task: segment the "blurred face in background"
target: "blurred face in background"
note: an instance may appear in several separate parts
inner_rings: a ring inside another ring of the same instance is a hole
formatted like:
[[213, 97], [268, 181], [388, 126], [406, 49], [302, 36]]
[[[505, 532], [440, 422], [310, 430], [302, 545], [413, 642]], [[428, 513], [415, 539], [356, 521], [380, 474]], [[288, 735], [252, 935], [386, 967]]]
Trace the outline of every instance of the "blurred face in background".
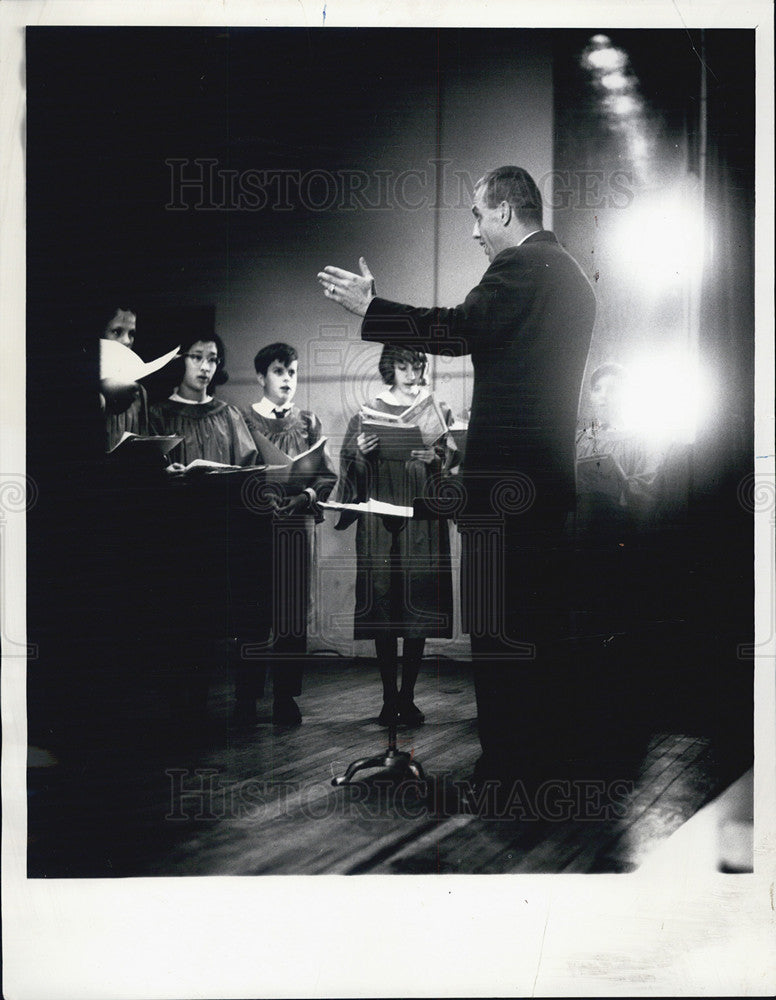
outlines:
[[591, 389], [590, 397], [595, 417], [602, 426], [611, 425], [616, 426], [622, 423], [624, 414], [625, 383], [623, 379], [611, 374], [607, 374], [598, 379]]

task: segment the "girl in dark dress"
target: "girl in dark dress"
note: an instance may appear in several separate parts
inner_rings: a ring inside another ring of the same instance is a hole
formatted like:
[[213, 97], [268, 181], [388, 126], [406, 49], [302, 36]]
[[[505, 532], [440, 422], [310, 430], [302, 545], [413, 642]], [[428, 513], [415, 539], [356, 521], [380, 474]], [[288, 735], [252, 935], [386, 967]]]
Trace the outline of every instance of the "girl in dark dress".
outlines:
[[[421, 725], [425, 717], [413, 700], [426, 638], [450, 638], [452, 634], [452, 579], [448, 522], [435, 516], [406, 518], [366, 514], [358, 517], [356, 539], [357, 565], [354, 639], [374, 639], [383, 690], [383, 705], [378, 720], [381, 725], [397, 724]], [[415, 499], [429, 495], [433, 477], [441, 474], [448, 447], [442, 438], [432, 447], [412, 452], [409, 460], [381, 458], [377, 436], [362, 431], [359, 413], [350, 420], [341, 452], [340, 499], [346, 502], [361, 502], [370, 498], [409, 507]], [[427, 393], [425, 374], [427, 362], [425, 354], [386, 344], [379, 362], [379, 371], [387, 388], [369, 404], [370, 408], [393, 416], [401, 413]], [[398, 687], [398, 637], [403, 637], [401, 688]], [[448, 407], [441, 408], [449, 426], [453, 419]]]

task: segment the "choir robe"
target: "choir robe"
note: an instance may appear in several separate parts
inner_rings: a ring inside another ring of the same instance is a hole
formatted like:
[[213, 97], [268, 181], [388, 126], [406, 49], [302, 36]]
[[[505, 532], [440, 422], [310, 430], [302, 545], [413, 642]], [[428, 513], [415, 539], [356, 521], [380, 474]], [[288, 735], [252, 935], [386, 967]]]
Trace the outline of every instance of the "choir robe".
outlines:
[[125, 432], [143, 436], [149, 434], [149, 415], [147, 394], [143, 386], [139, 386], [140, 391], [138, 396], [126, 410], [120, 413], [106, 413], [105, 417], [106, 431], [106, 451], [110, 451], [119, 443]]
[[204, 403], [189, 403], [168, 399], [151, 407], [150, 425], [152, 434], [166, 435], [171, 434], [182, 435], [183, 441], [169, 454], [172, 460], [186, 465], [199, 458], [222, 463], [243, 466], [256, 465], [257, 453], [255, 445], [237, 408], [220, 400], [214, 399]]
[[[357, 563], [354, 639], [371, 639], [390, 634], [410, 639], [451, 637], [453, 618], [452, 578], [448, 520], [437, 517], [394, 518], [380, 515], [360, 515], [357, 521], [356, 541]], [[416, 458], [405, 461], [379, 458], [379, 450], [363, 455], [355, 443], [360, 430], [360, 416], [355, 414], [349, 423], [341, 454], [341, 474], [340, 497], [343, 502], [360, 502], [370, 498], [403, 506], [412, 506], [414, 500], [428, 497], [441, 473], [443, 448], [439, 448], [437, 458], [428, 465]], [[390, 403], [380, 397], [368, 405], [373, 409], [397, 416], [406, 409], [406, 405]], [[449, 411], [443, 407], [447, 420], [451, 422]]]
[[[176, 621], [169, 640], [171, 668], [183, 685], [184, 709], [195, 716], [202, 716], [209, 680], [221, 642], [228, 637], [246, 642], [263, 633], [269, 618], [268, 601], [251, 601], [250, 614], [246, 613], [251, 583], [262, 575], [269, 517], [257, 517], [244, 506], [243, 495], [244, 480], [222, 475], [187, 475], [170, 479], [165, 509], [159, 511], [159, 521], [165, 525], [163, 541], [169, 565], [165, 590], [175, 599], [169, 615]], [[198, 458], [230, 465], [249, 466], [257, 463], [257, 450], [237, 408], [218, 399], [196, 404], [167, 399], [151, 407], [150, 426], [151, 434], [179, 434], [184, 440], [170, 452], [170, 460], [187, 465]]]
[[[318, 612], [315, 601], [314, 573], [318, 565], [317, 540], [313, 518], [307, 514], [277, 521], [273, 526], [276, 546], [282, 544], [285, 551], [294, 552], [294, 563], [283, 563], [275, 557], [273, 565], [276, 578], [272, 590], [277, 596], [274, 618], [274, 635], [289, 652], [304, 653], [307, 647], [307, 636], [320, 632], [317, 624]], [[293, 459], [315, 445], [322, 437], [322, 421], [312, 412], [292, 405], [284, 417], [265, 417], [250, 406], [241, 411], [246, 425], [253, 438], [261, 459], [262, 436]], [[338, 478], [328, 455], [324, 450], [324, 469], [312, 485], [318, 500], [327, 500]], [[283, 569], [291, 565], [293, 573]]]

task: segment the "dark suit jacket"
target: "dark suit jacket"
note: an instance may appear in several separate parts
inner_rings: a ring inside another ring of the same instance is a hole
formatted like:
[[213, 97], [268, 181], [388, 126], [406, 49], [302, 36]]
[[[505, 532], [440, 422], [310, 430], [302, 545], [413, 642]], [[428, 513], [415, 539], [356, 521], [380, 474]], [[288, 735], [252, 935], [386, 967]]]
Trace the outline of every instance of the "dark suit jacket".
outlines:
[[462, 305], [449, 309], [421, 309], [376, 298], [370, 304], [362, 324], [362, 340], [405, 344], [435, 355], [472, 355], [475, 377], [463, 480], [468, 497], [467, 511], [476, 515], [505, 510], [521, 513], [530, 507], [541, 510], [573, 507], [575, 488], [575, 432], [580, 391], [596, 310], [594, 291], [576, 261], [560, 246], [552, 232], [542, 231], [531, 235], [522, 245], [501, 251]]

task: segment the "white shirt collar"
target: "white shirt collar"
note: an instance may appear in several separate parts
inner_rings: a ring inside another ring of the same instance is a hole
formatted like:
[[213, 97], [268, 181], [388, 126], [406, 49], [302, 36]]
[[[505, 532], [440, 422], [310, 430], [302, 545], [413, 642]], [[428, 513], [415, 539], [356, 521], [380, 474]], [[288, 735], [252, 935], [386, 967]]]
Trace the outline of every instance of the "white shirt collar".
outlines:
[[208, 396], [203, 400], [192, 400], [184, 398], [178, 394], [177, 389], [168, 397], [172, 401], [194, 405], [203, 405], [207, 403], [212, 402], [214, 397]]
[[287, 411], [284, 415], [287, 416], [293, 405], [284, 406], [272, 403], [265, 395], [261, 400], [252, 404], [252, 409], [261, 416], [267, 418], [276, 418], [275, 409]]
[[[390, 391], [390, 387], [387, 387], [379, 393], [375, 398], [394, 406], [402, 405]], [[417, 395], [413, 403], [408, 403], [406, 409], [423, 399], [430, 391], [427, 386], [421, 386]]]

